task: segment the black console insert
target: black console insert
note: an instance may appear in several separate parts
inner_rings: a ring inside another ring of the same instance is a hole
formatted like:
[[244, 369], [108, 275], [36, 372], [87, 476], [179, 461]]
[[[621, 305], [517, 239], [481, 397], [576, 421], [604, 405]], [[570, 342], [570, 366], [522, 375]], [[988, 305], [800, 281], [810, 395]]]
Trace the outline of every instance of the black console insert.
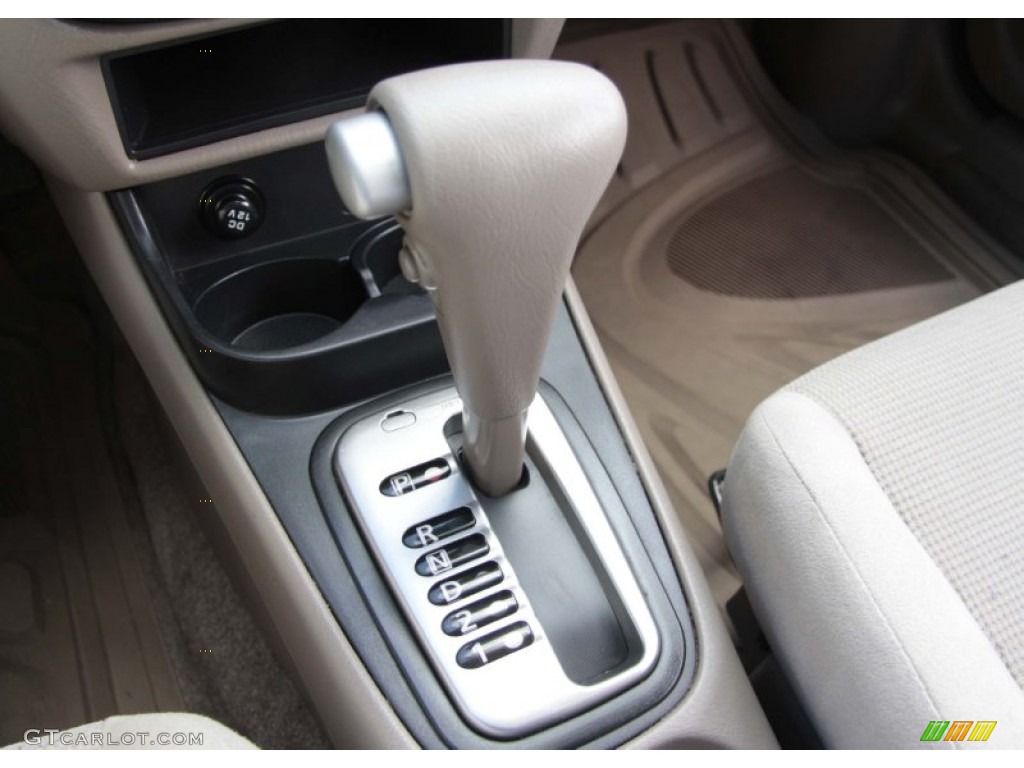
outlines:
[[[396, 260], [403, 236], [393, 219], [362, 222], [345, 211], [329, 177], [323, 144], [313, 144], [115, 193], [109, 197], [140, 263], [183, 349], [207, 387], [226, 401], [250, 411], [273, 414], [309, 413], [351, 402], [444, 372], [448, 366], [429, 297], [401, 276]], [[203, 197], [215, 179], [246, 178], [259, 192], [263, 205], [261, 226], [246, 236], [228, 240], [211, 232], [200, 210]]]

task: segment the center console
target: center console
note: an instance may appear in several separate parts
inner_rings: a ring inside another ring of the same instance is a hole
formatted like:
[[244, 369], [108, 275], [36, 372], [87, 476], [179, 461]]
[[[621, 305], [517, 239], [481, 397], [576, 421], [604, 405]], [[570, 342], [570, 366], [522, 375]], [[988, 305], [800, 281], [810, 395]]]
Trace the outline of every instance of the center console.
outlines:
[[[643, 732], [679, 704], [696, 672], [697, 648], [687, 602], [653, 510], [565, 305], [559, 307], [541, 370], [541, 389], [530, 411], [524, 489], [499, 499], [477, 491], [460, 460], [461, 401], [453, 385], [430, 297], [400, 273], [401, 230], [391, 217], [364, 223], [343, 209], [331, 182], [323, 144], [314, 144], [176, 179], [114, 192], [108, 198], [169, 323], [343, 629], [405, 725], [421, 745], [479, 748], [500, 744], [525, 747], [616, 746]], [[227, 240], [209, 228], [200, 210], [203, 191], [220, 179], [246, 178], [263, 197], [264, 221], [251, 236]]]

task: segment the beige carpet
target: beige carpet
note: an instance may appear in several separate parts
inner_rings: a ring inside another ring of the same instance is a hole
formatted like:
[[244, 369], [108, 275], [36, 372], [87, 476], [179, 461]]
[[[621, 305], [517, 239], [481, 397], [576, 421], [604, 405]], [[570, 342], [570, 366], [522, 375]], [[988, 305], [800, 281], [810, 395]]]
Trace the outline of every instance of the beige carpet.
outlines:
[[784, 114], [770, 112], [773, 99], [736, 27], [712, 22], [678, 22], [578, 41], [560, 48], [555, 56], [594, 65], [620, 86], [629, 110], [630, 134], [622, 162], [589, 228], [574, 268], [574, 277], [625, 394], [721, 605], [741, 586], [705, 487], [710, 474], [724, 466], [748, 414], [765, 397], [807, 370], [847, 350], [966, 301], [1012, 277], [991, 255], [992, 249], [928, 182], [898, 161], [872, 155], [842, 156], [813, 136], [810, 147], [782, 128]]

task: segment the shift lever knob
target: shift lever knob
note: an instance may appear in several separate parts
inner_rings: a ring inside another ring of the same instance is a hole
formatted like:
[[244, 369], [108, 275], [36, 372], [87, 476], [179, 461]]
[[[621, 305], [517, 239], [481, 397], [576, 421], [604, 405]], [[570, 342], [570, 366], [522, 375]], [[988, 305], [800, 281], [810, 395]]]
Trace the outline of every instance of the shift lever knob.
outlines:
[[464, 408], [464, 449], [475, 483], [489, 495], [501, 495], [518, 485], [522, 473], [527, 411], [536, 394], [542, 360], [571, 263], [583, 229], [617, 165], [626, 137], [626, 113], [620, 94], [609, 80], [591, 68], [576, 64], [547, 61], [498, 61], [448, 66], [400, 76], [380, 82], [370, 94], [367, 114], [334, 123], [327, 135], [327, 151], [332, 174], [347, 208], [363, 218], [394, 214], [406, 233], [402, 270], [431, 293], [445, 346]]

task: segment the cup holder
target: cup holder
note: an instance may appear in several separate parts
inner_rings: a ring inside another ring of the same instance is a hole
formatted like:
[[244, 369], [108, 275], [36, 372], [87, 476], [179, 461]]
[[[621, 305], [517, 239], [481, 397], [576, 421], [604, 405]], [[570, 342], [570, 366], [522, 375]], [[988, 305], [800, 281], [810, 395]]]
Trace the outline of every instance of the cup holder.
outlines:
[[237, 349], [249, 352], [263, 352], [286, 349], [310, 343], [339, 329], [368, 298], [364, 283], [347, 262], [309, 258], [290, 258], [253, 266], [225, 277], [203, 292], [196, 301], [193, 310], [196, 319], [210, 334]]

